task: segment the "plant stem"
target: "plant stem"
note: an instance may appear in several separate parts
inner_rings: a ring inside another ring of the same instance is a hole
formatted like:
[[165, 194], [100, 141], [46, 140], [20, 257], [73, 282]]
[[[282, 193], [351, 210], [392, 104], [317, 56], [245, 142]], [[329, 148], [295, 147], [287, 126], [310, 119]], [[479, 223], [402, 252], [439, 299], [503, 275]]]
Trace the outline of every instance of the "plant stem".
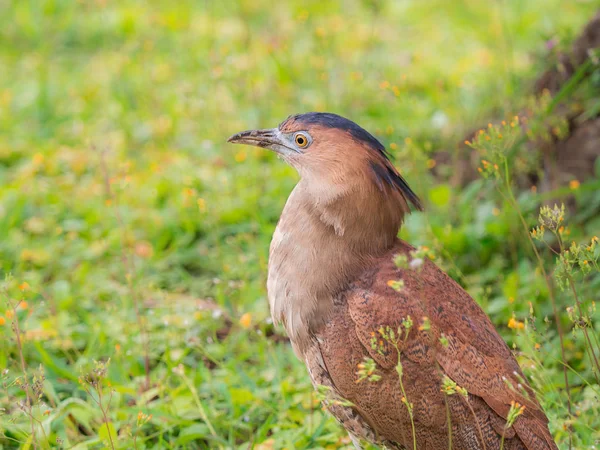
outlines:
[[595, 364], [596, 372], [596, 379], [600, 385], [600, 382], [598, 379], [598, 375], [600, 372], [600, 365], [598, 361], [597, 357], [595, 353], [594, 347], [588, 333], [587, 328], [587, 324], [583, 318], [583, 312], [580, 300], [576, 290], [574, 282], [571, 275], [568, 275], [569, 284], [572, 291], [578, 308], [579, 316], [580, 320], [585, 323], [582, 327], [583, 332], [586, 339], [588, 343], [589, 347], [590, 356], [592, 364]]
[[[588, 345], [586, 345], [586, 352], [590, 360], [591, 365], [594, 366], [595, 365], [596, 370], [592, 370], [596, 379], [596, 383], [600, 384], [600, 378], [599, 380], [600, 370], [600, 366], [598, 365], [598, 361], [595, 354], [594, 348], [591, 342], [586, 326], [583, 326], [582, 329]], [[583, 313], [580, 300], [576, 290], [574, 282], [570, 273], [568, 276], [569, 286], [574, 296], [578, 309], [578, 317], [581, 322], [583, 322]], [[560, 235], [560, 234], [553, 230], [553, 234], [556, 236], [560, 249], [560, 253], [563, 253], [565, 249], [564, 244]]]
[[17, 310], [18, 302], [14, 305], [10, 302], [8, 302], [12, 310], [14, 319], [13, 322], [13, 329], [17, 345], [22, 373], [24, 378], [24, 388], [26, 396], [26, 411], [30, 418], [31, 424], [32, 442], [35, 450], [37, 448], [37, 444], [34, 419], [32, 411], [33, 405], [33, 400], [30, 391], [30, 385], [23, 353], [22, 343], [20, 333], [20, 329]]
[[478, 433], [482, 443], [483, 449], [483, 450], [487, 450], [486, 447], [485, 441], [483, 435], [477, 416], [468, 400], [463, 398], [464, 403], [465, 402], [473, 416], [475, 423], [477, 427]]
[[[504, 172], [504, 180], [508, 194], [508, 201], [517, 213], [526, 235], [536, 257], [538, 264], [548, 288], [548, 292], [559, 337], [560, 342], [561, 354], [563, 360], [566, 365], [566, 358], [564, 340], [564, 336], [561, 324], [553, 288], [541, 257], [530, 235], [528, 226], [524, 218], [517, 201], [512, 191], [507, 159], [503, 158]], [[573, 417], [572, 408], [572, 403], [567, 370], [563, 364], [563, 372], [565, 387], [567, 394], [567, 405], [569, 416]], [[572, 449], [572, 432], [569, 428], [569, 449]], [[498, 189], [502, 196], [506, 198], [502, 193], [500, 189]]]
[[444, 396], [445, 405], [448, 424], [448, 450], [452, 450], [452, 432], [451, 417], [448, 403], [448, 399], [447, 396]]
[[188, 388], [192, 394], [194, 400], [199, 410], [201, 418], [203, 419], [207, 426], [210, 432], [213, 437], [217, 437], [217, 434], [213, 426], [208, 417], [200, 399], [197, 391], [195, 387], [192, 383], [183, 372], [180, 375], [184, 381]]
[[399, 376], [399, 382], [402, 394], [405, 400], [405, 405], [408, 411], [411, 424], [413, 443], [413, 450], [417, 450], [415, 425], [414, 423], [412, 407], [411, 407], [403, 385], [402, 377], [403, 371], [401, 361], [401, 353], [397, 343], [390, 339], [390, 341], [395, 348], [397, 352], [398, 356], [398, 362], [396, 368], [396, 370]]

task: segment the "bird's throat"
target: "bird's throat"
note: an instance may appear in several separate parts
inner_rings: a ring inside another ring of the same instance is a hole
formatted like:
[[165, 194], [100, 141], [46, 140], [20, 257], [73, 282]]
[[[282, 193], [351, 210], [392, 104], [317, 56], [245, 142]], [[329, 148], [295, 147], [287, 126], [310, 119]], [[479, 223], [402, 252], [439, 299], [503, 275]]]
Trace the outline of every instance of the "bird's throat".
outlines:
[[391, 216], [384, 210], [376, 210], [389, 205], [378, 205], [374, 202], [369, 206], [357, 204], [357, 192], [350, 192], [326, 203], [316, 201], [300, 183], [289, 197], [271, 243], [267, 286], [271, 312], [274, 322], [283, 322], [296, 350], [301, 353], [312, 332], [328, 320], [335, 299], [368, 266], [370, 261], [386, 251], [394, 244], [403, 215], [397, 213]]

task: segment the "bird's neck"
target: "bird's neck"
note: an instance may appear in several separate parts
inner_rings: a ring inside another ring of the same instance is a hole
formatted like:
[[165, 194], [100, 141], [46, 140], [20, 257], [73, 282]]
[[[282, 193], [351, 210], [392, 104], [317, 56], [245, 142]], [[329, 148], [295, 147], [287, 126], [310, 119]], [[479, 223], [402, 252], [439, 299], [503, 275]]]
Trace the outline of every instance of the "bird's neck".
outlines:
[[326, 322], [333, 307], [333, 299], [359, 276], [373, 258], [381, 255], [393, 246], [405, 211], [376, 189], [347, 186], [337, 192], [327, 191], [327, 195], [321, 195], [302, 180], [290, 195], [273, 236], [270, 251], [268, 280], [267, 285], [272, 317], [275, 322], [283, 322], [295, 348], [300, 352], [316, 328]]

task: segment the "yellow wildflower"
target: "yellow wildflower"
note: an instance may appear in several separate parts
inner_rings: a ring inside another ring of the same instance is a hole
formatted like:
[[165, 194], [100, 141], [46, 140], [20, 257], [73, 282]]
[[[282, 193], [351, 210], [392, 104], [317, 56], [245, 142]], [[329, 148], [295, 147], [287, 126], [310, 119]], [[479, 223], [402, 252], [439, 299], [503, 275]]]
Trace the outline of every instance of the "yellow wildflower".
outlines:
[[515, 329], [520, 330], [524, 329], [524, 323], [515, 319], [514, 317], [511, 317], [508, 323], [508, 327], [512, 329]]
[[240, 317], [239, 322], [242, 327], [246, 329], [250, 328], [250, 327], [252, 323], [252, 317], [251, 313], [247, 312], [249, 313], [245, 313]]

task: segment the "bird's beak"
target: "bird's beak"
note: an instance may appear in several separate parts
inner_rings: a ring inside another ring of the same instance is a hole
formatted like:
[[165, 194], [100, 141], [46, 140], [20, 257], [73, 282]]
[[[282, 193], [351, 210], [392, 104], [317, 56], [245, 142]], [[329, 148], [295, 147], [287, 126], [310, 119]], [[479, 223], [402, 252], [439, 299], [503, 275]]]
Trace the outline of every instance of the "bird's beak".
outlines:
[[270, 149], [283, 156], [299, 152], [289, 144], [278, 128], [273, 128], [271, 129], [267, 129], [251, 130], [245, 131], [235, 134], [228, 138], [227, 142], [238, 144], [245, 144]]

